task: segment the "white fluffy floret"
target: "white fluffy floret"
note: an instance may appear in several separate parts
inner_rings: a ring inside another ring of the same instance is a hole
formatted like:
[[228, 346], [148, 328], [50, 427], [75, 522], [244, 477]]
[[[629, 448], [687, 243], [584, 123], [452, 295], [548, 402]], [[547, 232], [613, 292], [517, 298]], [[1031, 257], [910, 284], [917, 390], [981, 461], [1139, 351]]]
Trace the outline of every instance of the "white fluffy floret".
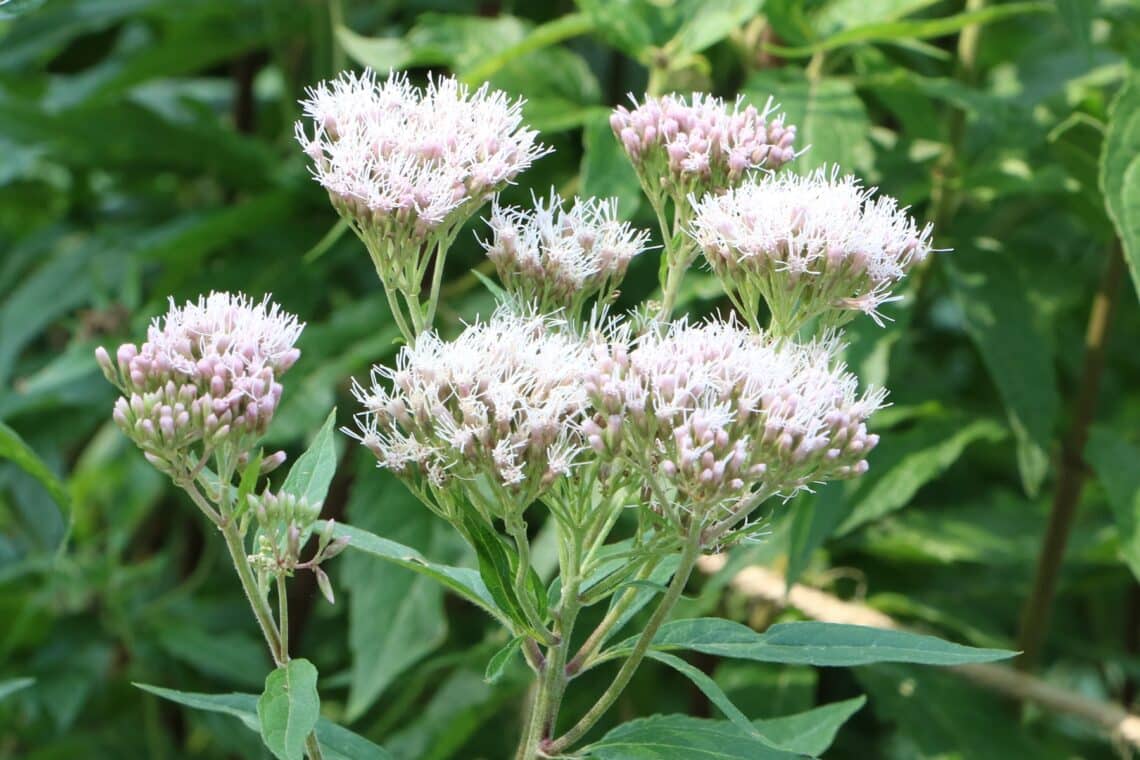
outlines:
[[480, 204], [549, 150], [537, 142], [537, 133], [522, 126], [521, 102], [485, 85], [473, 92], [452, 77], [435, 77], [422, 90], [410, 84], [405, 74], [393, 73], [381, 82], [370, 69], [359, 76], [347, 71], [338, 78], [310, 89], [302, 107], [311, 124], [296, 123], [297, 138], [313, 162], [313, 175], [328, 191], [338, 209], [367, 224], [391, 216], [410, 220], [429, 230], [448, 222], [452, 213], [472, 201]]
[[532, 211], [494, 205], [487, 223], [491, 230], [491, 240], [482, 243], [507, 290], [519, 296], [523, 302], [537, 304], [541, 312], [563, 308], [576, 315], [586, 300], [596, 294], [604, 301], [623, 279], [632, 258], [645, 250], [649, 235], [617, 217], [617, 199], [573, 198], [568, 210], [564, 201], [553, 189], [547, 201], [535, 199]]
[[[348, 431], [377, 456], [380, 466], [394, 471], [418, 487], [426, 482], [438, 490], [455, 482], [468, 483], [483, 475], [513, 503], [490, 502], [484, 505], [491, 514], [529, 503], [568, 469], [579, 446], [578, 424], [588, 399], [580, 379], [589, 353], [585, 345], [559, 322], [545, 316], [521, 316], [501, 308], [489, 320], [470, 325], [453, 341], [444, 341], [433, 332], [422, 333], [413, 345], [401, 348], [395, 368], [375, 366], [369, 386], [356, 385], [353, 393], [366, 410], [356, 416], [357, 431]], [[467, 491], [472, 500], [487, 500], [474, 485]]]
[[881, 325], [880, 304], [897, 299], [889, 290], [931, 252], [932, 225], [919, 226], [893, 197], [875, 196], [876, 188], [865, 188], [855, 176], [840, 176], [837, 169], [821, 168], [805, 177], [791, 174], [769, 175], [718, 195], [708, 194], [696, 204], [691, 231], [709, 263], [746, 316], [755, 312], [757, 293], [767, 301], [777, 325], [785, 327], [830, 310], [856, 310], [869, 314]]
[[[865, 429], [866, 418], [883, 404], [884, 392], [857, 393], [857, 380], [836, 358], [839, 346], [832, 337], [805, 345], [765, 338], [730, 322], [712, 321], [696, 325], [677, 321], [663, 334], [651, 329], [627, 347], [620, 340], [596, 354], [594, 367], [586, 376], [586, 387], [597, 413], [582, 426], [589, 444], [601, 454], [625, 462], [652, 482], [667, 482], [675, 492], [667, 500], [714, 526], [719, 519], [727, 528], [746, 516], [752, 494], [791, 494], [813, 482], [857, 476], [866, 470], [865, 456], [878, 440]], [[654, 494], [659, 509], [667, 510], [662, 494]]]

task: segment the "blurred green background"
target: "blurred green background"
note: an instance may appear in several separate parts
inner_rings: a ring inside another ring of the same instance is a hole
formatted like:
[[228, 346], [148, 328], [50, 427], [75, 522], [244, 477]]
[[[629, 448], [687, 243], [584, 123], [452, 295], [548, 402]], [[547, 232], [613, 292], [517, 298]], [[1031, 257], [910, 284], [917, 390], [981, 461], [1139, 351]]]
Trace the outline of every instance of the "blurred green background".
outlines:
[[[297, 455], [334, 405], [343, 425], [354, 411], [348, 381], [394, 356], [396, 333], [364, 248], [338, 225], [291, 135], [304, 88], [346, 67], [446, 71], [527, 97], [526, 118], [555, 150], [503, 194], [514, 204], [549, 191], [618, 196], [623, 215], [648, 228], [652, 217], [608, 126], [608, 110], [632, 93], [705, 90], [762, 104], [772, 93], [799, 130], [797, 172], [836, 161], [934, 221], [937, 247], [952, 249], [915, 277], [885, 330], [863, 320], [852, 324], [848, 360], [866, 381], [890, 386], [894, 405], [876, 421], [883, 438], [865, 478], [773, 509], [769, 540], [741, 552], [842, 597], [862, 599], [908, 624], [974, 645], [1013, 647], [1061, 475], [1086, 478], [1065, 552], [1049, 551], [1043, 564], [1061, 569], [1057, 597], [1036, 674], [1084, 696], [1131, 704], [1140, 675], [1140, 311], [1105, 205], [1140, 204], [1132, 163], [1140, 141], [1125, 134], [1100, 174], [1112, 98], [1133, 75], [1127, 57], [1140, 57], [1140, 6], [1128, 0], [992, 3], [919, 0], [561, 0], [545, 2], [234, 0], [10, 0], [0, 4], [0, 758], [262, 757], [260, 739], [231, 717], [186, 711], [132, 687], [132, 681], [202, 692], [258, 692], [269, 663], [221, 545], [201, 518], [109, 422], [113, 390], [101, 377], [91, 351], [137, 337], [167, 305], [217, 288], [269, 294], [308, 323], [269, 442]], [[502, 758], [510, 753], [527, 678], [521, 667], [494, 685], [483, 682], [485, 662], [506, 640], [480, 613], [407, 571], [349, 554], [329, 565], [339, 599], [329, 607], [306, 574], [293, 581], [293, 647], [319, 665], [324, 713], [405, 758]], [[887, 667], [819, 671], [695, 658], [751, 717], [774, 717], [866, 692], [871, 700], [843, 730], [828, 757], [967, 758], [1113, 757], [1113, 744], [1082, 722], [1017, 707], [940, 671]], [[414, 546], [438, 561], [468, 562], [456, 537], [344, 439], [342, 461], [324, 512]], [[445, 333], [494, 305], [472, 270], [490, 273], [477, 242], [479, 219], [460, 235], [449, 261], [439, 324]], [[647, 664], [614, 718], [665, 712], [716, 715], [702, 695], [676, 674]], [[722, 614], [762, 626], [784, 614], [738, 597], [719, 578], [694, 586], [681, 614]], [[1084, 337], [1096, 292], [1113, 305], [1099, 383], [1089, 381]], [[712, 276], [697, 268], [687, 280], [681, 306], [697, 316], [728, 307]], [[656, 253], [633, 265], [620, 303], [629, 307], [655, 291]], [[567, 711], [581, 712], [599, 687], [588, 678], [571, 692]], [[1124, 243], [1135, 263], [1140, 227]], [[1087, 448], [1075, 434], [1093, 423]], [[1095, 413], [1077, 403], [1087, 388]]]

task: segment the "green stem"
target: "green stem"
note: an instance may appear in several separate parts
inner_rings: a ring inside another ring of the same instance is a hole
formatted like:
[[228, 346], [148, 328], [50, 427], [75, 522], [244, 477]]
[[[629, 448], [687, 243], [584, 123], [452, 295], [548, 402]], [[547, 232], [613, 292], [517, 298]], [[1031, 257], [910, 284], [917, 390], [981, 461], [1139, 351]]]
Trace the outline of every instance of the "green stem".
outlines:
[[544, 745], [543, 749], [549, 754], [561, 753], [585, 735], [614, 703], [629, 683], [649, 648], [658, 630], [668, 617], [683, 591], [700, 553], [700, 523], [694, 523], [687, 538], [678, 568], [664, 596], [635, 645], [632, 652], [622, 665], [610, 686], [584, 716], [569, 730], [559, 738]]
[[230, 521], [221, 525], [221, 530], [244, 592], [268, 645], [275, 664], [280, 667], [288, 663], [288, 656], [283, 646], [281, 636], [273, 619], [273, 614], [266, 599], [261, 596], [256, 580], [250, 567], [245, 547], [234, 522]]
[[278, 574], [276, 578], [276, 590], [278, 598], [278, 623], [279, 637], [281, 644], [281, 650], [284, 660], [289, 661], [289, 632], [288, 599], [286, 592], [286, 586], [284, 574]]
[[[613, 628], [624, 615], [636, 599], [637, 589], [631, 587], [626, 589], [618, 600], [608, 612], [582, 645], [567, 666], [570, 675], [575, 675], [588, 667], [593, 656], [603, 643]], [[648, 580], [657, 566], [658, 562], [650, 562], [637, 574], [637, 580], [641, 581]]]

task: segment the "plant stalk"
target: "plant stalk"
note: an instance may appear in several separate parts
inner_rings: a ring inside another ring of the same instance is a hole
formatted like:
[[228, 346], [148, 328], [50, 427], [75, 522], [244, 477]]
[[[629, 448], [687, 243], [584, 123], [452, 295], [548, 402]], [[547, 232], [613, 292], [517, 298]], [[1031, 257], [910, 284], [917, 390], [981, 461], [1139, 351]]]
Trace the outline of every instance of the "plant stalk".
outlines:
[[599, 699], [575, 725], [558, 739], [549, 742], [541, 748], [548, 754], [555, 755], [562, 752], [584, 736], [614, 703], [626, 687], [644, 658], [658, 630], [668, 617], [681, 595], [694, 568], [700, 553], [700, 524], [694, 522], [684, 546], [679, 566], [664, 596], [636, 643], [632, 652], [622, 665], [613, 681]]
[[1022, 654], [1015, 663], [1021, 671], [1029, 670], [1036, 664], [1047, 634], [1052, 604], [1069, 535], [1076, 511], [1085, 475], [1085, 467], [1082, 457], [1097, 405], [1100, 381], [1104, 363], [1106, 339], [1116, 304], [1120, 281], [1124, 275], [1124, 261], [1120, 243], [1116, 242], [1111, 248], [1105, 268], [1091, 307], [1085, 340], [1085, 353], [1078, 395], [1073, 408], [1071, 427], [1062, 446], [1059, 477], [1036, 570], [1033, 588], [1023, 612], [1018, 642]]

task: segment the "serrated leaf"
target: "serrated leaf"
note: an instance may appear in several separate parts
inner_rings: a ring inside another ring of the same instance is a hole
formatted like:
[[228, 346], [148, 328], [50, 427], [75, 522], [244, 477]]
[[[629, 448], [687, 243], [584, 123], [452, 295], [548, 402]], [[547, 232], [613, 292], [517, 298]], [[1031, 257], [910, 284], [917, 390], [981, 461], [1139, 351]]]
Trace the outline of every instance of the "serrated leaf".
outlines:
[[1129, 76], [1113, 102], [1100, 160], [1100, 182], [1108, 213], [1116, 228], [1136, 291], [1140, 295], [1140, 72], [1129, 70]]
[[613, 729], [600, 740], [584, 749], [585, 756], [599, 760], [682, 760], [690, 758], [706, 758], [710, 760], [790, 760], [800, 755], [770, 748], [756, 738], [729, 722], [709, 720], [682, 715], [657, 715], [628, 722]]
[[280, 760], [304, 760], [304, 747], [306, 738], [315, 727], [319, 718], [319, 696], [317, 690], [317, 669], [307, 660], [299, 658], [277, 668], [267, 676], [264, 690], [257, 702], [257, 713], [262, 739], [266, 746]]
[[489, 684], [497, 683], [502, 677], [510, 663], [518, 654], [526, 637], [520, 635], [513, 638], [503, 647], [494, 654], [487, 664], [484, 675], [484, 681]]
[[323, 502], [335, 473], [337, 459], [334, 432], [336, 412], [335, 408], [329, 414], [321, 428], [306, 451], [300, 456], [290, 469], [281, 487], [281, 491], [306, 500], [311, 506]]
[[1001, 397], [1018, 445], [1018, 463], [1023, 485], [1030, 496], [1037, 494], [1046, 474], [1054, 424], [1060, 405], [1060, 396], [1053, 367], [1051, 343], [1037, 323], [1034, 307], [1018, 272], [1004, 252], [982, 251], [970, 248], [950, 256], [946, 266], [953, 295], [964, 315], [966, 331], [974, 342]]
[[[257, 695], [233, 693], [225, 694], [208, 694], [179, 691], [135, 682], [136, 687], [167, 700], [195, 709], [233, 716], [255, 733], [260, 733], [260, 725], [257, 713]], [[326, 760], [394, 760], [393, 756], [383, 748], [341, 726], [322, 718], [317, 721], [316, 729], [322, 752]]]
[[[932, 665], [952, 665], [1001, 660], [1015, 656], [1015, 652], [966, 646], [921, 634], [862, 626], [817, 622], [777, 623], [762, 634], [738, 622], [717, 618], [698, 618], [665, 623], [654, 638], [653, 649], [666, 650], [685, 649], [720, 656], [766, 662], [834, 667], [843, 667], [881, 662], [902, 662]], [[631, 650], [636, 639], [632, 638], [606, 652], [605, 659], [621, 656]]]
[[1140, 579], [1140, 449], [1106, 428], [1095, 427], [1091, 430], [1084, 454], [1106, 492], [1120, 538], [1120, 551], [1136, 578]]

